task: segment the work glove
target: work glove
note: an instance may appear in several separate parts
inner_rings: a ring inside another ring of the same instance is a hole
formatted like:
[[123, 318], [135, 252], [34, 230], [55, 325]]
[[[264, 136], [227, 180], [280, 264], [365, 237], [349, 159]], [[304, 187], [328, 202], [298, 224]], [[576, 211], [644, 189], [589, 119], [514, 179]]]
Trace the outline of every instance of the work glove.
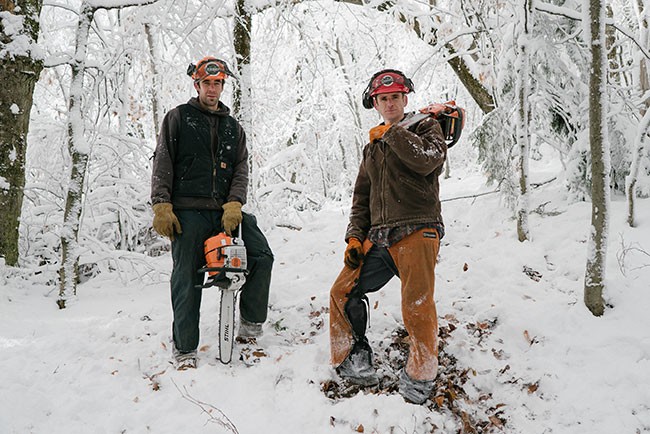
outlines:
[[180, 223], [173, 211], [173, 205], [170, 203], [158, 203], [153, 206], [154, 217], [153, 222], [153, 226], [157, 233], [172, 240], [174, 239], [174, 233], [182, 234], [182, 232]]
[[349, 268], [355, 269], [359, 267], [364, 256], [361, 242], [356, 238], [349, 238], [348, 245], [345, 251], [344, 258], [344, 262]]
[[241, 213], [242, 204], [237, 201], [233, 201], [222, 204], [223, 211], [222, 220], [222, 225], [225, 232], [230, 236], [232, 235], [232, 231], [242, 222], [242, 211]]
[[370, 129], [369, 134], [369, 138], [371, 143], [375, 141], [376, 140], [381, 139], [385, 133], [391, 126], [392, 125], [388, 124], [386, 125], [379, 125], [374, 127]]

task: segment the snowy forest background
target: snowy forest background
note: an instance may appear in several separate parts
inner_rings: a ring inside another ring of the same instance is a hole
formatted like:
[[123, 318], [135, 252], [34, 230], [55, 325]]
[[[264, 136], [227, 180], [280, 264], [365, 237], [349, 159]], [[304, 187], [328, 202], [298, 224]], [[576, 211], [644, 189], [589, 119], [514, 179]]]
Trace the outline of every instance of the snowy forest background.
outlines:
[[[297, 212], [320, 209], [326, 201], [348, 200], [367, 129], [379, 120], [373, 111], [364, 111], [358, 102], [370, 74], [385, 67], [401, 69], [417, 83], [410, 108], [453, 99], [468, 110], [465, 145], [451, 153], [447, 173], [477, 162], [515, 214], [520, 242], [528, 239], [527, 217], [530, 211], [529, 161], [555, 157], [562, 162], [562, 180], [573, 201], [594, 200], [592, 254], [588, 272], [602, 293], [602, 256], [607, 233], [609, 192], [628, 196], [630, 224], [634, 224], [634, 198], [649, 195], [647, 161], [649, 32], [647, 0], [578, 2], [574, 1], [388, 2], [238, 2], [94, 1], [75, 2], [3, 1], [3, 43], [1, 52], [7, 87], [2, 103], [4, 139], [0, 164], [3, 192], [3, 254], [9, 265], [16, 265], [46, 281], [59, 281], [62, 307], [81, 277], [139, 267], [138, 255], [152, 255], [166, 247], [151, 230], [148, 200], [150, 159], [163, 113], [194, 95], [185, 71], [186, 65], [206, 55], [217, 55], [235, 66], [240, 80], [231, 80], [224, 98], [248, 132], [252, 171], [250, 208], [273, 219], [273, 225], [299, 226]], [[11, 101], [9, 91], [26, 70], [10, 66], [25, 63], [34, 69], [24, 100]]]
[[[0, 0], [0, 75], [2, 79], [0, 94], [0, 279], [7, 287], [24, 281], [47, 288], [62, 309], [67, 301], [85, 297], [82, 284], [108, 276], [124, 285], [159, 279], [155, 260], [168, 254], [169, 244], [152, 231], [149, 197], [151, 159], [160, 123], [165, 112], [196, 94], [185, 72], [188, 64], [210, 54], [228, 61], [239, 79], [228, 81], [222, 98], [247, 131], [252, 171], [248, 210], [261, 217], [263, 229], [280, 228], [294, 234], [311, 226], [313, 216], [337, 206], [347, 208], [368, 129], [380, 121], [376, 112], [361, 107], [361, 95], [371, 74], [382, 68], [400, 69], [416, 83], [407, 108], [413, 110], [431, 103], [454, 100], [468, 112], [462, 141], [451, 150], [444, 178], [481, 176], [484, 194], [493, 194], [505, 211], [519, 242], [549, 240], [550, 234], [530, 232], [529, 216], [554, 216], [540, 192], [550, 185], [566, 205], [591, 203], [591, 222], [584, 221], [589, 240], [584, 276], [585, 302], [593, 315], [602, 315], [611, 198], [625, 202], [622, 218], [631, 229], [640, 223], [636, 203], [650, 196], [650, 169], [647, 144], [650, 121], [650, 0], [576, 1], [572, 0], [398, 1], [200, 1], [144, 0], [22, 1]], [[531, 181], [529, 166], [551, 164], [553, 170]], [[634, 239], [634, 250], [646, 259], [648, 239]]]

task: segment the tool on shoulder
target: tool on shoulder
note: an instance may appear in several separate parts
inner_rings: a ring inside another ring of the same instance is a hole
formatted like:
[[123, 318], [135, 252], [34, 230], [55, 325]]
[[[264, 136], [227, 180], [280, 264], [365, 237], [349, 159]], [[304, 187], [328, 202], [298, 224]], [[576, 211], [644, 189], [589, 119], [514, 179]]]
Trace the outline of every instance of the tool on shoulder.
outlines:
[[428, 117], [432, 117], [438, 121], [441, 127], [448, 148], [452, 147], [459, 141], [465, 122], [465, 109], [457, 106], [455, 101], [452, 100], [444, 103], [433, 103], [419, 110], [419, 112], [407, 118], [397, 125], [407, 128], [419, 122]]
[[[208, 288], [216, 286], [221, 289], [219, 328], [219, 339], [220, 361], [225, 364], [231, 362], [234, 342], [235, 303], [238, 292], [244, 284], [248, 273], [246, 249], [243, 240], [237, 236], [230, 236], [223, 232], [205, 240], [204, 249], [206, 260], [206, 266], [197, 271], [205, 274], [204, 283], [198, 288]], [[238, 231], [241, 235], [241, 224]]]

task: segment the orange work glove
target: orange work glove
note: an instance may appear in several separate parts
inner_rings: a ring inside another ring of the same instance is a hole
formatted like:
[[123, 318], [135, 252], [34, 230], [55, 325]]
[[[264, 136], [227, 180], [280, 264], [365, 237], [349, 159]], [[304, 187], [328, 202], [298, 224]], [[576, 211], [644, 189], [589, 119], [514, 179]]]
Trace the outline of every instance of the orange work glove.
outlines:
[[232, 235], [232, 231], [242, 222], [242, 210], [241, 212], [242, 204], [237, 201], [232, 201], [222, 204], [223, 212], [222, 219], [222, 225], [225, 232], [230, 236]]
[[174, 239], [174, 233], [182, 234], [182, 232], [180, 223], [173, 211], [173, 205], [170, 203], [158, 203], [153, 206], [154, 217], [153, 222], [153, 226], [157, 233], [172, 240]]
[[371, 143], [375, 141], [376, 140], [381, 139], [385, 133], [391, 126], [392, 125], [388, 124], [386, 125], [379, 125], [374, 127], [370, 129], [369, 134], [369, 138]]
[[344, 258], [344, 262], [349, 268], [355, 269], [359, 267], [364, 256], [361, 242], [356, 238], [349, 238], [348, 245], [345, 251]]

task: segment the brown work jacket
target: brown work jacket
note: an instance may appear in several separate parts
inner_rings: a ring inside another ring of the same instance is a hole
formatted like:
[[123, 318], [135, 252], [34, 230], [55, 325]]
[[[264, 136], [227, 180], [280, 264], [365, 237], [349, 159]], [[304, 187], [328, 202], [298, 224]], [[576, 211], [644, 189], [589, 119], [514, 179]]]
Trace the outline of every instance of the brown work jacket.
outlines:
[[[396, 124], [390, 127], [382, 138], [366, 145], [355, 185], [349, 223], [345, 237], [346, 241], [353, 237], [363, 241], [371, 228], [386, 228], [425, 223], [434, 223], [443, 224], [439, 194], [439, 185], [438, 178], [443, 169], [447, 148], [439, 123], [434, 119], [429, 117], [406, 129]], [[405, 119], [413, 115], [409, 114]]]

